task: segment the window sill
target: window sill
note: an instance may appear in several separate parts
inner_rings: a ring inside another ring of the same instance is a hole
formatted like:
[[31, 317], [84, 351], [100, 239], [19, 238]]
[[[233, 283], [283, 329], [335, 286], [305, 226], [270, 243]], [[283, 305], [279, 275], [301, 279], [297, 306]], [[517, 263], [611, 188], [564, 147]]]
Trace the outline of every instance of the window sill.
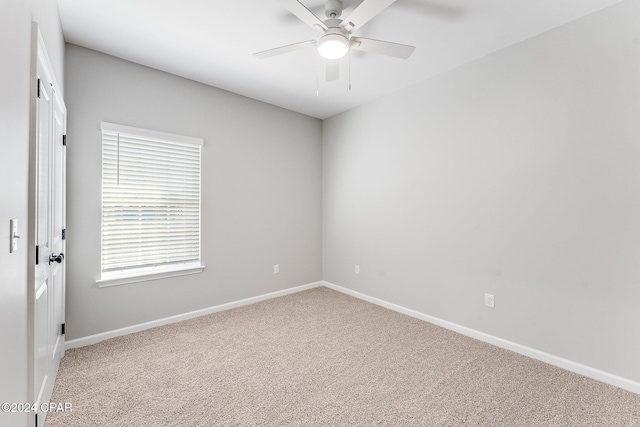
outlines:
[[96, 281], [99, 288], [109, 287], [154, 280], [201, 273], [204, 270], [205, 266], [198, 264], [185, 264], [185, 265], [166, 267], [154, 267], [142, 269], [134, 271], [115, 272], [104, 274], [102, 278]]

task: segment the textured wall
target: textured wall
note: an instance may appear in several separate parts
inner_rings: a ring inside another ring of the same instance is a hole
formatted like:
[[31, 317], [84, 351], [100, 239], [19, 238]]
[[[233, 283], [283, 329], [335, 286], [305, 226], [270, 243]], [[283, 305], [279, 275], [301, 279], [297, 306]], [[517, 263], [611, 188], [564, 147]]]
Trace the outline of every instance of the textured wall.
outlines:
[[[323, 127], [323, 277], [327, 281], [437, 317], [640, 382], [640, 177], [640, 25], [640, 0], [627, 1], [498, 52], [403, 91], [325, 121]], [[484, 308], [484, 292], [495, 294], [496, 309]], [[361, 275], [353, 274], [355, 264], [360, 265]]]
[[[67, 45], [68, 168], [67, 307], [68, 339], [73, 339], [321, 280], [321, 121], [73, 45]], [[100, 277], [101, 135], [99, 126], [102, 121], [202, 138], [206, 141], [202, 153], [202, 259], [206, 269], [200, 274], [98, 289], [95, 280]], [[273, 275], [273, 264], [280, 264], [280, 274]]]

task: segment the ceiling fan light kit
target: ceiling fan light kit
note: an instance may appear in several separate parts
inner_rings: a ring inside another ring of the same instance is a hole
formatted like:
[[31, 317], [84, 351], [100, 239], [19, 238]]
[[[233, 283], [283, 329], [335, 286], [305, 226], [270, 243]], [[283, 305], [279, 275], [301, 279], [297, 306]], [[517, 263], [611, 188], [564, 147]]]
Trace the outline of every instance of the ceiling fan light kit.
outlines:
[[318, 51], [321, 56], [326, 59], [338, 59], [344, 57], [348, 52], [350, 43], [348, 37], [339, 30], [334, 30], [338, 32], [329, 32], [335, 29], [330, 29], [318, 39], [317, 46]]
[[335, 61], [345, 56], [350, 49], [390, 56], [403, 59], [407, 59], [414, 51], [416, 47], [401, 44], [359, 37], [352, 37], [352, 33], [397, 0], [365, 0], [356, 7], [344, 20], [340, 19], [343, 6], [341, 0], [327, 0], [325, 7], [325, 15], [329, 18], [323, 21], [297, 0], [277, 0], [287, 9], [305, 23], [311, 27], [322, 32], [317, 39], [292, 44], [254, 53], [257, 58], [263, 59], [293, 51], [305, 48], [310, 45], [316, 45], [319, 55], [327, 60], [327, 76], [331, 76], [327, 81], [338, 80], [337, 67]]

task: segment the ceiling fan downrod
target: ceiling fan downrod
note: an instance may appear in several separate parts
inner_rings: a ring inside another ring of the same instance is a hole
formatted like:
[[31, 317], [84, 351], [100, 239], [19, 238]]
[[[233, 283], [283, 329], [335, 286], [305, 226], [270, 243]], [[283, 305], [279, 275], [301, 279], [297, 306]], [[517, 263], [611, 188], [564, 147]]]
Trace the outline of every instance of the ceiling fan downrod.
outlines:
[[343, 7], [341, 0], [327, 0], [325, 7], [325, 16], [328, 18], [335, 19], [340, 17], [342, 13]]

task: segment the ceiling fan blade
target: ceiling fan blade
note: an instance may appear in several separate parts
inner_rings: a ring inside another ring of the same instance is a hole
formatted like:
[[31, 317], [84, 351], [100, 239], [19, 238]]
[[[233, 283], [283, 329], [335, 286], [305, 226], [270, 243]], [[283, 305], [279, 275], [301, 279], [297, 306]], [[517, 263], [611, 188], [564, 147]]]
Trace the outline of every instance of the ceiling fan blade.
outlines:
[[346, 30], [350, 33], [354, 31], [354, 29], [362, 26], [367, 22], [378, 14], [387, 7], [397, 0], [364, 0], [356, 9], [352, 11], [350, 15], [345, 18], [340, 25], [340, 27]]
[[326, 60], [326, 73], [325, 78], [326, 82], [328, 82], [335, 81], [339, 79], [339, 61], [337, 60]]
[[327, 30], [328, 28], [325, 24], [300, 2], [296, 0], [278, 0], [280, 4], [281, 4], [301, 20], [308, 25], [312, 27], [319, 27], [323, 30]]
[[259, 59], [263, 59], [286, 53], [302, 49], [306, 47], [317, 43], [315, 40], [309, 40], [307, 41], [301, 42], [283, 46], [262, 51], [252, 54]]
[[413, 46], [383, 41], [359, 37], [352, 37], [351, 39], [352, 43], [351, 48], [358, 50], [390, 56], [403, 59], [409, 58], [416, 48]]

